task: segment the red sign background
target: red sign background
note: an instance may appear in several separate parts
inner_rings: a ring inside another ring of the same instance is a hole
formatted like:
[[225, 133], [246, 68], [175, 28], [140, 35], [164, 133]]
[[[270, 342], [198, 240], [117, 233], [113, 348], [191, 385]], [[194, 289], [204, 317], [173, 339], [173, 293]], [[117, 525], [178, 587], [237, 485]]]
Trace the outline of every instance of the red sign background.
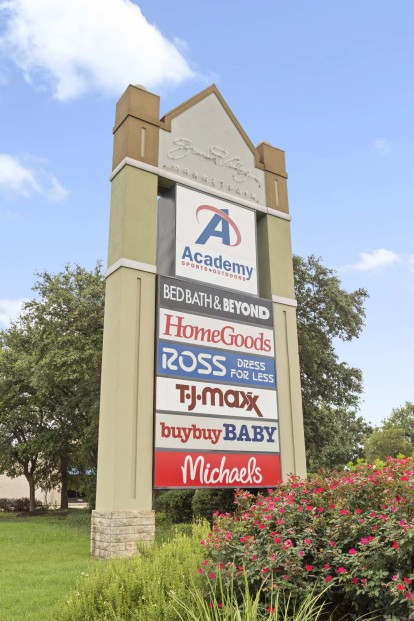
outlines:
[[236, 453], [190, 452], [181, 451], [177, 452], [155, 450], [155, 463], [154, 484], [155, 488], [180, 487], [274, 487], [281, 482], [280, 461], [280, 454]]

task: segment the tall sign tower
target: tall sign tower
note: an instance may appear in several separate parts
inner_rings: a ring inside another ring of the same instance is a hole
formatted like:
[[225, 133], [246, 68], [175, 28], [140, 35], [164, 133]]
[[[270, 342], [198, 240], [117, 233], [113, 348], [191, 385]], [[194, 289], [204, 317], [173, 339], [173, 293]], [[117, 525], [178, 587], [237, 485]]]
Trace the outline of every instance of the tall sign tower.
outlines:
[[104, 335], [97, 488], [97, 507], [92, 516], [91, 554], [101, 558], [129, 556], [136, 552], [136, 542], [153, 539], [155, 526], [152, 498], [155, 489], [215, 487], [272, 488], [291, 474], [306, 475], [290, 229], [284, 152], [264, 142], [254, 147], [214, 84], [160, 119], [159, 97], [140, 87], [129, 86], [117, 104], [115, 128]]

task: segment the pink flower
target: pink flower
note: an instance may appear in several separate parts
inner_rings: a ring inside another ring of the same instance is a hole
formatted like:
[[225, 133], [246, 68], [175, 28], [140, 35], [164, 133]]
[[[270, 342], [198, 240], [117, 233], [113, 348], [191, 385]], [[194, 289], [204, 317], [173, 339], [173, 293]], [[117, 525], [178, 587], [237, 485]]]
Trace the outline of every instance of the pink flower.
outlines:
[[210, 562], [207, 560], [203, 560], [202, 565], [205, 566]]
[[411, 582], [411, 581], [408, 577], [404, 577], [403, 581], [407, 584], [410, 584]]
[[213, 579], [215, 578], [215, 574], [214, 572], [210, 572], [208, 575], [209, 579]]
[[352, 584], [353, 583], [354, 584], [358, 583], [358, 579], [354, 577], [351, 579]]
[[329, 545], [332, 547], [335, 547], [336, 545], [337, 544], [333, 541], [329, 541]]
[[273, 543], [280, 544], [281, 542], [281, 538], [279, 537], [275, 537], [273, 541], [275, 542]]
[[325, 578], [325, 582], [329, 583], [332, 580], [332, 576], [331, 575], [327, 575]]
[[411, 599], [411, 593], [407, 591], [405, 595], [407, 600], [410, 601]]
[[339, 574], [343, 574], [347, 573], [347, 571], [344, 567], [340, 567], [335, 571]]
[[266, 528], [265, 524], [260, 524], [259, 527], [259, 529], [263, 529], [262, 530]]
[[267, 574], [269, 570], [266, 566], [265, 568], [262, 569], [262, 572], [265, 574]]
[[313, 570], [313, 566], [311, 565], [306, 565], [305, 568], [306, 571], [311, 571]]
[[304, 539], [304, 543], [308, 545], [312, 542], [311, 541], [310, 539]]
[[359, 508], [358, 507], [355, 511], [356, 514], [358, 514], [362, 513], [362, 510]]
[[351, 548], [348, 553], [351, 555], [353, 555], [357, 554], [357, 550], [353, 548]]
[[275, 608], [271, 607], [268, 607], [267, 610], [267, 612], [272, 614], [273, 613], [275, 612]]
[[303, 557], [305, 554], [306, 553], [302, 550], [299, 551], [299, 556]]
[[330, 565], [329, 564], [325, 564], [324, 566], [324, 570], [325, 568], [326, 570], [330, 568]]
[[391, 547], [394, 549], [398, 550], [400, 547], [398, 543], [399, 542], [394, 541]]
[[198, 571], [199, 574], [202, 574], [203, 573], [203, 569], [201, 568], [199, 568]]
[[397, 589], [400, 591], [405, 591], [406, 586], [401, 583], [400, 583], [397, 585]]

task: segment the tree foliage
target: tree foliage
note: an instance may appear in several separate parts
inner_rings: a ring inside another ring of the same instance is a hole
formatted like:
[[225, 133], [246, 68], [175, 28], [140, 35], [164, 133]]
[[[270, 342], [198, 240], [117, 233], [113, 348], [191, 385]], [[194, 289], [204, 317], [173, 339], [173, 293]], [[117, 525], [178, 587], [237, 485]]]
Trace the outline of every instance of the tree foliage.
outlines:
[[386, 461], [388, 457], [396, 458], [399, 454], [407, 456], [411, 455], [413, 448], [411, 444], [407, 439], [402, 428], [389, 426], [381, 429], [376, 429], [365, 441], [364, 451], [366, 459], [369, 463], [373, 463], [378, 459], [382, 461]]
[[[68, 265], [59, 274], [37, 273], [38, 279], [33, 287], [36, 297], [25, 304], [21, 316], [9, 329], [2, 332], [2, 355], [0, 361], [1, 387], [0, 429], [9, 429], [9, 434], [2, 440], [8, 447], [8, 462], [0, 464], [2, 470], [13, 476], [21, 473], [23, 467], [17, 456], [30, 454], [32, 467], [38, 471], [37, 483], [47, 488], [53, 486], [59, 479], [62, 490], [62, 507], [67, 506], [68, 472], [93, 474], [96, 468], [97, 442], [104, 299], [103, 275], [99, 263], [94, 270], [89, 271], [79, 266], [72, 268]], [[30, 429], [23, 435], [12, 421], [21, 419]]]
[[364, 303], [368, 295], [364, 288], [348, 293], [343, 289], [335, 271], [324, 266], [320, 258], [311, 256], [306, 259], [294, 256], [295, 290], [298, 304], [297, 311], [299, 349], [305, 436], [308, 466], [312, 470], [322, 467], [331, 467], [344, 464], [349, 460], [358, 456], [362, 440], [369, 430], [368, 426], [357, 413], [362, 389], [362, 374], [360, 370], [340, 361], [335, 350], [334, 339], [349, 341], [358, 337], [364, 324], [365, 313]]
[[364, 452], [367, 460], [372, 462], [378, 459], [385, 461], [387, 457], [396, 457], [400, 454], [408, 456], [412, 454], [414, 450], [414, 403], [406, 401], [404, 405], [393, 409], [389, 417], [383, 420], [380, 428], [374, 430], [372, 434], [366, 439]]
[[393, 409], [389, 417], [383, 421], [383, 429], [398, 428], [403, 431], [405, 439], [414, 446], [414, 403], [406, 401], [404, 405]]

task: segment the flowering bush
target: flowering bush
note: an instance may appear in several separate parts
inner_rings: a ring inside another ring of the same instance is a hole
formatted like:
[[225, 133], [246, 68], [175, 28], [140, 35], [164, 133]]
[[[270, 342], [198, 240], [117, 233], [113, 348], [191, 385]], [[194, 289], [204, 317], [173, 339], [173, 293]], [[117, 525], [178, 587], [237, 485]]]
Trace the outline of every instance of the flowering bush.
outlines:
[[254, 498], [247, 492], [241, 491], [236, 494], [236, 514], [216, 514], [212, 532], [202, 544], [206, 547], [206, 557], [198, 571], [210, 582], [215, 581], [219, 571], [223, 581], [237, 579], [241, 590], [246, 577], [253, 593], [258, 591], [265, 581], [262, 591], [269, 599], [272, 588], [301, 601], [310, 591], [316, 594], [328, 589], [324, 596], [337, 618], [348, 614], [352, 617], [363, 614], [378, 613], [380, 619], [398, 621], [414, 618], [414, 593], [412, 589], [414, 553], [414, 464], [411, 459], [389, 459], [383, 469], [361, 463], [351, 472], [334, 474], [326, 478], [317, 476], [305, 481], [292, 477], [290, 481], [264, 495]]

